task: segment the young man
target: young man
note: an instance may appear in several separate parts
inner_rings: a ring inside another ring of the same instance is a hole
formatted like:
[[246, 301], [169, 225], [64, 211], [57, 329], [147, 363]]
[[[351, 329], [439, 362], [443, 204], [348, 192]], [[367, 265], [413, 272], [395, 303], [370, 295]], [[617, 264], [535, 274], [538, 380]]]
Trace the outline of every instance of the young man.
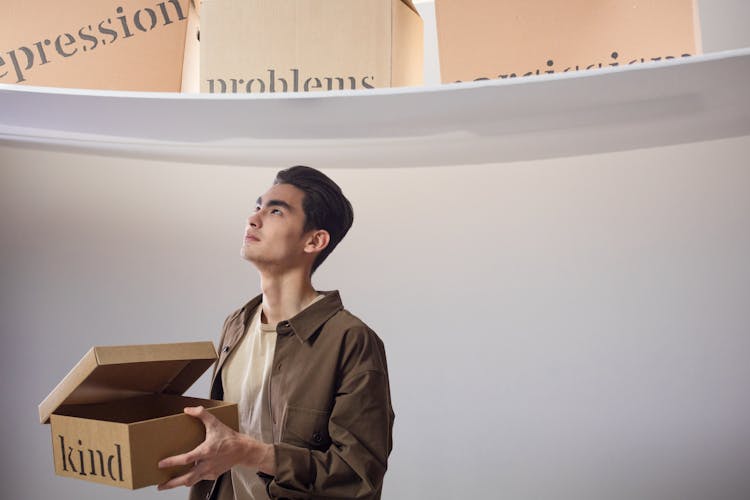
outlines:
[[338, 291], [318, 292], [313, 288], [310, 277], [350, 229], [353, 219], [352, 207], [337, 185], [322, 173], [309, 167], [297, 166], [279, 172], [271, 188], [258, 198], [255, 210], [248, 218], [240, 256], [252, 263], [259, 271], [262, 293], [226, 318], [220, 340], [220, 356], [214, 371], [210, 397], [239, 403], [240, 432], [233, 431], [199, 406], [184, 411], [204, 422], [207, 439], [192, 451], [162, 460], [159, 467], [194, 464], [190, 471], [159, 486], [162, 490], [182, 485], [192, 486], [190, 499], [237, 500], [279, 498], [312, 498], [379, 499], [392, 441], [393, 419], [385, 354], [381, 340], [367, 325], [343, 308]]

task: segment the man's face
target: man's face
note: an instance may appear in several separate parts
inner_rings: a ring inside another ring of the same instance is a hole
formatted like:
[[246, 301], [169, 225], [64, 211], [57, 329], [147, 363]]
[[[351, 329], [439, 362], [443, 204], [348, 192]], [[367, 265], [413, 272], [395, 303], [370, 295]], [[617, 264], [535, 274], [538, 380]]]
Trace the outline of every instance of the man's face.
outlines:
[[258, 198], [253, 212], [248, 218], [241, 253], [243, 258], [254, 263], [260, 269], [272, 269], [283, 270], [301, 265], [310, 258], [310, 253], [304, 251], [306, 243], [314, 230], [303, 233], [305, 215], [302, 206], [304, 192], [291, 184], [275, 184]]

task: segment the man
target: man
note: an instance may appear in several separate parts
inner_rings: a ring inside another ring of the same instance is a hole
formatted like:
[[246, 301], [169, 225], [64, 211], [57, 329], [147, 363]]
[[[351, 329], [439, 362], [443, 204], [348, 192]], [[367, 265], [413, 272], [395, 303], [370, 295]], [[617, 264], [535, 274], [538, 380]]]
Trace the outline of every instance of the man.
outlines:
[[226, 318], [220, 340], [220, 356], [214, 371], [210, 397], [239, 403], [240, 432], [235, 432], [201, 407], [186, 408], [184, 412], [202, 421], [206, 428], [206, 440], [192, 451], [160, 461], [160, 468], [194, 464], [190, 471], [159, 486], [162, 490], [182, 485], [191, 486], [191, 499], [239, 500], [277, 498], [313, 498], [379, 499], [392, 441], [393, 419], [385, 354], [381, 340], [367, 325], [343, 308], [338, 291], [318, 292], [312, 287], [311, 275], [349, 231], [353, 220], [352, 206], [332, 180], [313, 168], [297, 166], [279, 172], [271, 188], [258, 198], [255, 209], [248, 219], [240, 256], [254, 264], [260, 274], [262, 293]]

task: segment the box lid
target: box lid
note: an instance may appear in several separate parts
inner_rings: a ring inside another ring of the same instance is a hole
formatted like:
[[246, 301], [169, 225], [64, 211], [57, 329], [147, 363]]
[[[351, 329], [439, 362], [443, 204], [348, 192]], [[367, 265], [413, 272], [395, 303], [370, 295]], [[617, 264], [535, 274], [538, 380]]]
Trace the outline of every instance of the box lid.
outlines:
[[63, 405], [98, 403], [145, 394], [162, 393], [180, 395], [192, 385], [214, 362], [218, 356], [212, 342], [192, 342], [185, 343], [92, 347], [39, 406], [40, 423], [48, 423], [51, 414]]

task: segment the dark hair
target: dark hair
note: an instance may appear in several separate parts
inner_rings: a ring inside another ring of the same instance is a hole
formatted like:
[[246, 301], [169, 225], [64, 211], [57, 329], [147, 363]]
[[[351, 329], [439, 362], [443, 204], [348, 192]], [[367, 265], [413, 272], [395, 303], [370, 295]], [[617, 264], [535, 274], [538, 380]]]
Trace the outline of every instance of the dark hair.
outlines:
[[272, 184], [290, 184], [304, 192], [303, 209], [305, 216], [304, 232], [314, 229], [322, 229], [327, 231], [330, 236], [329, 244], [322, 250], [313, 263], [311, 274], [316, 270], [344, 237], [352, 225], [353, 221], [353, 210], [351, 204], [336, 183], [320, 171], [306, 166], [294, 166], [278, 172]]

